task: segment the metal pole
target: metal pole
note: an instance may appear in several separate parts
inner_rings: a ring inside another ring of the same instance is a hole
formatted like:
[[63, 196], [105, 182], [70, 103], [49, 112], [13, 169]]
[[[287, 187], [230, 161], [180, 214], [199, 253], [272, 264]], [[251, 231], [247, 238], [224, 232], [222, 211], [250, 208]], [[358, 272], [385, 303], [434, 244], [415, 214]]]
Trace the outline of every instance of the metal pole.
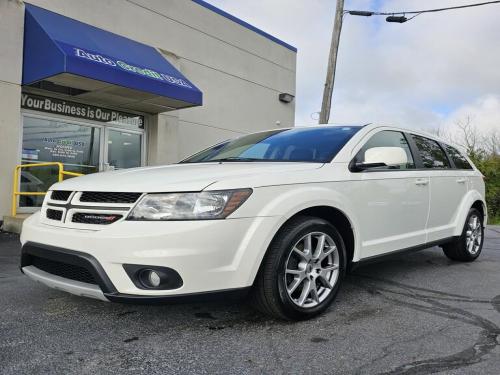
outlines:
[[323, 99], [319, 120], [319, 124], [324, 124], [328, 123], [330, 116], [330, 111], [335, 78], [335, 74], [339, 44], [343, 18], [344, 0], [337, 0], [336, 10], [333, 30], [327, 72], [326, 80], [324, 88]]

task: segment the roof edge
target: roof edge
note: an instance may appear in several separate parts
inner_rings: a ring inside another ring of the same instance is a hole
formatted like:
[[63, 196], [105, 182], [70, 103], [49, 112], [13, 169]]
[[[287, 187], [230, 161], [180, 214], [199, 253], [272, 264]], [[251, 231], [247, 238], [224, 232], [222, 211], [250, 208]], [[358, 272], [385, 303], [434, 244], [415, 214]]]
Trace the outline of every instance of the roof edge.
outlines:
[[297, 48], [285, 42], [262, 30], [242, 20], [211, 4], [203, 0], [190, 0], [195, 3], [220, 15], [248, 29], [276, 43], [296, 53], [298, 52]]

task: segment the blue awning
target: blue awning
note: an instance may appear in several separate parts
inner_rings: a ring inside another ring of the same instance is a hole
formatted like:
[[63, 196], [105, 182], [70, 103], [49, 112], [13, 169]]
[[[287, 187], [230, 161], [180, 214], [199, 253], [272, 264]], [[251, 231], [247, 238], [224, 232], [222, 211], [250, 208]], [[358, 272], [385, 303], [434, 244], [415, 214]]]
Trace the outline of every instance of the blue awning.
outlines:
[[81, 98], [122, 106], [128, 108], [157, 112], [202, 105], [202, 92], [182, 74], [153, 47], [132, 40], [41, 8], [26, 3], [24, 40], [23, 85], [32, 85], [37, 82], [44, 81], [77, 89]]

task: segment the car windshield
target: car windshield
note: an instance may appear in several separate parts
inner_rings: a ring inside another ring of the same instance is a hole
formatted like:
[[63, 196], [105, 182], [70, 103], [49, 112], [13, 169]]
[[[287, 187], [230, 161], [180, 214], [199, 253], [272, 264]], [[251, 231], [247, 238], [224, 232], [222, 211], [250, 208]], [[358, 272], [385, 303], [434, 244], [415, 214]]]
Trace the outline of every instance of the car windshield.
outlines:
[[346, 143], [361, 127], [357, 126], [334, 126], [326, 127], [298, 128], [268, 131], [252, 134], [221, 143], [183, 160], [181, 163], [226, 162], [234, 161], [263, 162], [308, 162], [325, 163], [330, 162]]

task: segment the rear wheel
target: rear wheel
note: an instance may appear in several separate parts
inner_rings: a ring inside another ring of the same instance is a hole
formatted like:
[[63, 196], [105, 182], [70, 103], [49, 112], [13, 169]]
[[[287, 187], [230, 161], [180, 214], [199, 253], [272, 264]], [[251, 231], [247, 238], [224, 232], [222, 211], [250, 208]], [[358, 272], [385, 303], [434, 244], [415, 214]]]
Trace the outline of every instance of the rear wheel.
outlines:
[[449, 243], [442, 246], [444, 252], [447, 257], [453, 260], [467, 262], [473, 261], [478, 258], [481, 253], [484, 239], [483, 216], [477, 209], [471, 208], [468, 214], [461, 236]]
[[334, 300], [344, 276], [346, 260], [344, 243], [338, 231], [328, 222], [319, 218], [305, 217], [299, 217], [292, 220], [282, 228], [270, 246], [257, 276], [252, 294], [252, 299], [256, 308], [269, 315], [279, 318], [293, 320], [307, 319], [322, 313]]

